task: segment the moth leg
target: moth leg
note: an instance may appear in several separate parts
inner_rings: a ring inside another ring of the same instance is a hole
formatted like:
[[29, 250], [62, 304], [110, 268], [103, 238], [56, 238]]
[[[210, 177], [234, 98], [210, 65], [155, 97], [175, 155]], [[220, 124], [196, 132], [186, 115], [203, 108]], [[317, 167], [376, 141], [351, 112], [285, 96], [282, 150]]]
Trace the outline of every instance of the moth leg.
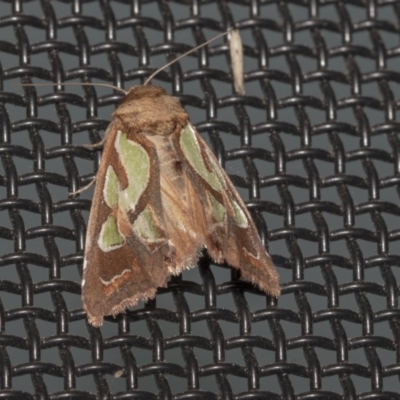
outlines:
[[91, 144], [83, 144], [82, 147], [89, 149], [94, 149], [103, 147], [103, 146], [107, 139], [107, 138], [106, 134], [99, 142]]
[[77, 195], [85, 191], [91, 187], [95, 182], [96, 180], [96, 175], [91, 181], [90, 183], [79, 189], [75, 191], [70, 192], [69, 194], [72, 195]]
[[99, 142], [91, 144], [87, 144], [81, 145], [85, 148], [90, 149], [95, 149], [103, 147], [106, 142], [108, 138], [112, 133], [114, 131], [115, 131], [113, 122], [111, 122], [111, 123], [106, 130], [103, 137]]

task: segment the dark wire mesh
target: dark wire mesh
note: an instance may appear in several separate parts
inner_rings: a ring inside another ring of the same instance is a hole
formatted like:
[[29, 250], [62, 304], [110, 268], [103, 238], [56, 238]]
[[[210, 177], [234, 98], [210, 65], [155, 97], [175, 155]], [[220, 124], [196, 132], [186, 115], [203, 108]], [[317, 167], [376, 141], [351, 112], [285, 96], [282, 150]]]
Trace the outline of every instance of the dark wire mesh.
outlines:
[[[400, 145], [396, 115], [399, 104], [400, 58], [399, 35], [400, 3], [396, 1], [176, 1], [10, 1], [0, 1], [1, 162], [0, 246], [0, 398], [29, 399], [295, 399], [399, 399], [399, 364], [400, 312], [398, 306]], [[14, 86], [22, 82], [106, 82], [124, 87], [139, 83], [156, 67], [233, 25], [240, 29], [245, 42], [246, 97], [233, 94], [226, 37], [162, 72], [155, 81], [179, 98], [243, 194], [280, 273], [283, 286], [282, 296], [275, 303], [241, 280], [227, 268], [211, 266], [206, 256], [199, 267], [172, 280], [168, 288], [160, 291], [156, 300], [106, 322], [101, 330], [90, 328], [80, 305], [80, 284], [86, 224], [92, 191], [73, 197], [68, 193], [91, 182], [102, 153], [80, 145], [99, 142], [120, 96], [99, 88], [62, 86], [51, 88]]]

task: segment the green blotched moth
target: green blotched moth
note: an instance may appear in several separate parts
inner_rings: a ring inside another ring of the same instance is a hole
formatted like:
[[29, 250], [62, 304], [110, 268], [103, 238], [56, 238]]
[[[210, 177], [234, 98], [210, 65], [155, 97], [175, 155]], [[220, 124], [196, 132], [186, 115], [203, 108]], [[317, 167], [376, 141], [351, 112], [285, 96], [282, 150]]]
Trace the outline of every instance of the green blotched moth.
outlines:
[[[177, 99], [167, 95], [164, 89], [146, 84], [160, 71], [183, 57], [223, 35], [231, 33], [230, 50], [235, 91], [244, 96], [242, 44], [239, 33], [231, 29], [180, 56], [151, 75], [142, 86], [134, 86], [128, 92], [108, 84], [67, 82], [68, 85], [105, 86], [123, 92], [125, 97], [117, 109], [101, 143], [104, 147], [101, 163], [96, 176], [96, 186], [89, 218], [86, 240], [82, 286], [83, 307], [87, 313], [89, 323], [97, 327], [102, 325], [105, 316], [118, 314], [139, 301], [154, 298], [158, 287], [166, 286], [168, 278], [196, 265], [201, 250], [206, 247], [209, 254], [216, 263], [226, 262], [233, 267], [239, 269], [243, 278], [253, 283], [269, 295], [278, 297], [280, 293], [279, 278], [271, 259], [262, 244], [250, 215], [235, 188], [211, 151], [189, 121], [187, 114]], [[20, 86], [45, 86], [50, 84], [23, 84]], [[82, 192], [86, 187], [73, 193]]]
[[[249, 213], [235, 188], [211, 151], [190, 122], [187, 114], [177, 99], [167, 95], [163, 88], [146, 84], [153, 75], [141, 86], [134, 86], [127, 93], [115, 112], [105, 134], [103, 155], [96, 177], [96, 185], [87, 229], [82, 286], [83, 306], [88, 316], [89, 323], [96, 327], [101, 326], [106, 315], [114, 316], [139, 302], [154, 298], [158, 287], [165, 287], [170, 276], [196, 265], [202, 248], [206, 248], [212, 259], [218, 263], [227, 262], [230, 266], [239, 269], [243, 278], [253, 283], [269, 295], [276, 297], [280, 294], [279, 278], [271, 259], [265, 250]], [[233, 31], [230, 48], [236, 92], [244, 94], [241, 39], [237, 32]]]
[[150, 85], [132, 87], [116, 110], [107, 131], [103, 155], [96, 179], [96, 186], [88, 225], [84, 258], [83, 303], [91, 325], [102, 326], [104, 316], [117, 314], [141, 300], [145, 301], [155, 296], [157, 288], [166, 286], [169, 277], [196, 265], [201, 249], [205, 247], [213, 260], [218, 263], [225, 262], [240, 270], [243, 278], [253, 283], [268, 294], [277, 297], [280, 293], [278, 276], [271, 260], [263, 247], [249, 213], [235, 188], [211, 151], [189, 121], [188, 116], [177, 99], [167, 95], [163, 88]]

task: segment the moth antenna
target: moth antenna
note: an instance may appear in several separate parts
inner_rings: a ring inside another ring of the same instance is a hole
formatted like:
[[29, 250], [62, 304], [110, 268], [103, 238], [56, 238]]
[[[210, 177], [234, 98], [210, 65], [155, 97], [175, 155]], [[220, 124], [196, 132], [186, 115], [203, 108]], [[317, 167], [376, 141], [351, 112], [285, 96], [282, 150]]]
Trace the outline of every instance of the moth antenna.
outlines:
[[147, 78], [143, 84], [143, 86], [147, 85], [157, 74], [171, 65], [190, 54], [207, 45], [215, 40], [232, 32], [233, 28], [229, 28], [227, 31], [220, 34], [199, 45], [192, 49], [182, 54], [158, 69], [154, 72]]
[[90, 183], [79, 189], [75, 191], [68, 193], [71, 195], [76, 195], [81, 193], [85, 191], [91, 187], [95, 182], [96, 181], [96, 177], [94, 177]]
[[38, 87], [36, 86], [57, 86], [61, 85], [78, 86], [98, 86], [110, 88], [115, 90], [121, 92], [126, 95], [128, 92], [123, 89], [113, 85], [104, 83], [99, 83], [79, 82], [64, 82], [60, 83], [33, 83], [25, 84], [23, 83], [18, 85], [25, 87], [30, 86]]

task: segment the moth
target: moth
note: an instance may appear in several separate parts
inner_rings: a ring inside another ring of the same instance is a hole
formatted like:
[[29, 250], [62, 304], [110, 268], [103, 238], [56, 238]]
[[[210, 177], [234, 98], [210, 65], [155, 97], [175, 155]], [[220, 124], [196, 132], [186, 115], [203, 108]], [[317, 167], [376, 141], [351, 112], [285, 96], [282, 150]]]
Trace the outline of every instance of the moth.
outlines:
[[[105, 315], [115, 316], [139, 302], [154, 298], [158, 287], [166, 287], [169, 277], [196, 265], [202, 250], [206, 248], [211, 258], [217, 263], [226, 263], [240, 270], [242, 277], [256, 285], [267, 294], [276, 297], [280, 294], [279, 278], [274, 266], [259, 237], [256, 228], [244, 203], [215, 156], [190, 122], [187, 114], [177, 99], [168, 95], [163, 88], [146, 84], [159, 70], [146, 80], [143, 86], [132, 86], [114, 113], [105, 134], [102, 159], [95, 179], [96, 183], [88, 224], [84, 257], [82, 288], [83, 307], [87, 314], [89, 323], [96, 327], [102, 326]], [[234, 82], [242, 80], [236, 75], [244, 70], [237, 64], [242, 62], [240, 36], [234, 34], [230, 44], [233, 61]], [[215, 39], [232, 31], [232, 29], [189, 51], [191, 52]], [[180, 56], [162, 69], [181, 58]]]
[[155, 297], [157, 288], [166, 286], [169, 277], [196, 265], [202, 249], [206, 248], [211, 258], [217, 263], [225, 262], [240, 271], [243, 278], [253, 283], [269, 295], [276, 297], [280, 294], [279, 279], [274, 266], [262, 243], [249, 213], [234, 186], [207, 145], [190, 122], [187, 114], [177, 99], [168, 95], [162, 87], [148, 85], [132, 87], [114, 113], [110, 124], [106, 131], [104, 151], [96, 178], [96, 185], [88, 225], [84, 258], [83, 287], [83, 305], [90, 324], [97, 327], [102, 325], [104, 316], [115, 315], [138, 303]]

